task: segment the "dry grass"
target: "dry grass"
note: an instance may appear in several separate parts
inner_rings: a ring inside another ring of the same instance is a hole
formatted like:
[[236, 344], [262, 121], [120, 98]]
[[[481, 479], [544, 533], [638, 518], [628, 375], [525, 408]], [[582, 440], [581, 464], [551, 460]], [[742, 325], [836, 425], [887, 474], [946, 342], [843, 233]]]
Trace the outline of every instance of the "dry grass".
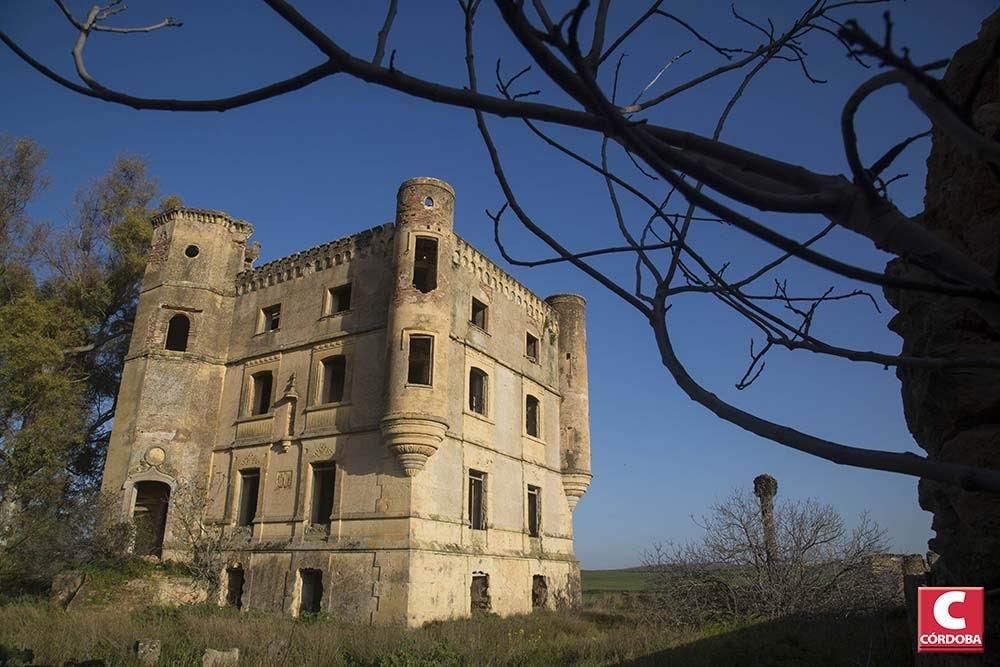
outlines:
[[160, 664], [199, 665], [203, 649], [238, 647], [247, 665], [365, 665], [395, 667], [429, 665], [611, 665], [615, 664], [742, 665], [883, 665], [908, 664], [910, 657], [904, 620], [898, 613], [878, 618], [787, 620], [766, 624], [733, 624], [689, 629], [654, 627], [638, 624], [633, 601], [623, 593], [591, 597], [584, 610], [571, 613], [548, 612], [507, 618], [487, 617], [436, 623], [417, 630], [344, 625], [324, 616], [299, 621], [278, 613], [242, 612], [205, 606], [174, 609], [150, 608], [134, 613], [118, 608], [85, 608], [62, 611], [37, 600], [0, 606], [0, 649], [32, 649], [37, 664], [60, 664], [72, 660], [103, 660], [109, 665], [135, 665], [132, 648], [138, 638], [160, 638], [164, 644]]

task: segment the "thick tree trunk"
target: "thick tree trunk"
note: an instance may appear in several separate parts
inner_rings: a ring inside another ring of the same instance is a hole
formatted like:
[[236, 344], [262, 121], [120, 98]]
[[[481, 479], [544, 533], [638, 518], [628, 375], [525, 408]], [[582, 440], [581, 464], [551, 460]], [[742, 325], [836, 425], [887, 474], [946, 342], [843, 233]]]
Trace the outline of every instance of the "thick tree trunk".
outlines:
[[[899, 369], [904, 408], [909, 429], [930, 459], [1000, 469], [1000, 369], [968, 368], [937, 371]], [[970, 257], [995, 274], [1000, 266], [1000, 178], [985, 165], [960, 152], [949, 138], [936, 131], [928, 162], [927, 187], [922, 224], [964, 248]], [[1000, 588], [1000, 495], [968, 492], [958, 487], [922, 479], [919, 484], [919, 505], [933, 513], [934, 536], [928, 546], [940, 556], [927, 577], [930, 585], [983, 585], [987, 590]], [[887, 298], [899, 311], [888, 326], [903, 337], [903, 354], [921, 356], [1000, 356], [1000, 332], [989, 326], [980, 309], [987, 306], [962, 300], [886, 290]], [[1000, 68], [994, 56], [994, 45], [1000, 36], [1000, 11], [986, 20], [977, 39], [957, 52], [947, 71], [943, 85], [952, 99], [961, 106], [974, 93], [972, 109], [985, 111], [984, 105], [1000, 102]], [[990, 653], [982, 664], [1000, 664], [1000, 593], [987, 597], [985, 646]], [[920, 269], [896, 259], [887, 266], [887, 273], [919, 275]], [[983, 131], [1000, 139], [1000, 127], [982, 127]], [[977, 660], [955, 660], [954, 664], [978, 664]], [[952, 664], [938, 655], [936, 664]]]

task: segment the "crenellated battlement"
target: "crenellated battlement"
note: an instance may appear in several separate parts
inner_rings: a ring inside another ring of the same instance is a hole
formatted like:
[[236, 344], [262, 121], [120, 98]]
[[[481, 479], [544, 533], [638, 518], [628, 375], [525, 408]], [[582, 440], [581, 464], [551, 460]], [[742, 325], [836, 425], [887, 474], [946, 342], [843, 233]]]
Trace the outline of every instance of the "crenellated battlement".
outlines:
[[209, 224], [218, 224], [230, 229], [249, 235], [253, 233], [253, 226], [248, 222], [233, 217], [224, 212], [216, 210], [184, 207], [177, 207], [151, 217], [151, 223], [154, 228], [171, 221], [181, 219]]
[[391, 251], [395, 230], [394, 223], [387, 223], [358, 233], [316, 246], [267, 263], [255, 268], [241, 272], [236, 278], [237, 296], [266, 288], [272, 285], [292, 280], [339, 265], [351, 262], [356, 258], [371, 255], [385, 255]]
[[555, 326], [556, 318], [550, 305], [536, 295], [459, 236], [455, 234], [456, 242], [453, 258], [453, 263], [466, 269], [476, 276], [485, 284], [523, 308], [530, 317], [542, 322], [548, 320], [551, 326]]

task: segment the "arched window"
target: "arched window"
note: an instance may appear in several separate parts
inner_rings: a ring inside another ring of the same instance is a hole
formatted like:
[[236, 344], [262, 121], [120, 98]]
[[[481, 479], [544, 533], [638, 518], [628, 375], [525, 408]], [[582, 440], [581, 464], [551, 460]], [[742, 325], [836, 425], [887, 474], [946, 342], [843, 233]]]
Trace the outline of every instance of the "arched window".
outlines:
[[487, 387], [488, 381], [488, 376], [483, 370], [474, 367], [470, 369], [469, 382], [469, 408], [472, 411], [486, 416]]
[[182, 314], [176, 314], [169, 320], [166, 337], [165, 349], [175, 351], [186, 351], [189, 337], [190, 321], [188, 317]]
[[526, 396], [525, 413], [525, 426], [527, 434], [533, 437], [539, 437], [539, 402], [538, 398], [529, 394]]

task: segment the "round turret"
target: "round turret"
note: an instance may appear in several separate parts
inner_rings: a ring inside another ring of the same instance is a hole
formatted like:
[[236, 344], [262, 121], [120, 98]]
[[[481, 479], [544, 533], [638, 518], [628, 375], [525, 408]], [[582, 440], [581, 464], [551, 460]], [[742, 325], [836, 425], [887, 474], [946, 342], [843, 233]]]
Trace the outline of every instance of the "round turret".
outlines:
[[450, 185], [438, 179], [423, 177], [406, 180], [400, 187], [397, 196], [397, 227], [393, 265], [393, 289], [388, 316], [386, 410], [381, 426], [384, 441], [397, 458], [404, 473], [409, 476], [415, 476], [434, 453], [447, 430], [448, 391], [444, 385], [448, 374], [448, 336], [451, 326], [450, 288], [454, 269], [450, 260], [454, 251], [453, 219], [455, 194]]
[[586, 300], [581, 296], [573, 294], [559, 294], [548, 297], [546, 301], [556, 313], [558, 322], [559, 377], [561, 398], [560, 413], [560, 452], [563, 486], [571, 511], [586, 491], [592, 478], [591, 467], [589, 420], [589, 386], [587, 366], [585, 315]]
[[397, 193], [397, 212], [396, 219], [397, 225], [428, 230], [441, 234], [447, 234], [453, 230], [455, 192], [451, 185], [442, 180], [430, 177], [419, 177], [405, 180], [400, 186]]

